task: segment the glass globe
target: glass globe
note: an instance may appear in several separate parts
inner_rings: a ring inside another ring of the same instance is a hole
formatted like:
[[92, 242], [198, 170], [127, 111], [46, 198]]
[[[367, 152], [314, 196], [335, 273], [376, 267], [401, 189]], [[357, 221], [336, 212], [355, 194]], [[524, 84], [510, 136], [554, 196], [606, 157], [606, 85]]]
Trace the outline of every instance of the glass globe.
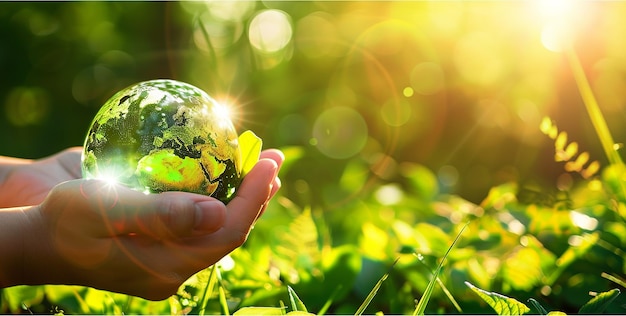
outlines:
[[137, 83], [118, 92], [105, 103], [96, 115], [86, 137], [82, 159], [83, 177], [89, 179], [101, 179], [123, 184], [133, 189], [147, 193], [156, 193], [166, 191], [183, 191], [210, 195], [226, 203], [232, 198], [241, 180], [241, 155], [238, 143], [238, 136], [226, 109], [202, 90], [189, 84], [169, 79], [161, 79]]

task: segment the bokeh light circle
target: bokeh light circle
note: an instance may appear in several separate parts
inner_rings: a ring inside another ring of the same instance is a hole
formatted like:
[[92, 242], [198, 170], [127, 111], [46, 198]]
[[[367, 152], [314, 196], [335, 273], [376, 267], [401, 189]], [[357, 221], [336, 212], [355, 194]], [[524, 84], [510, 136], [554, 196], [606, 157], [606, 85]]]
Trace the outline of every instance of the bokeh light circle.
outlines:
[[17, 126], [37, 125], [46, 119], [50, 111], [49, 97], [45, 90], [35, 87], [17, 87], [10, 91], [5, 103], [5, 113], [8, 120], [12, 125]]
[[310, 58], [320, 58], [330, 56], [335, 56], [339, 55], [340, 49], [337, 43], [341, 40], [338, 38], [339, 33], [336, 26], [332, 21], [332, 16], [324, 12], [314, 12], [304, 17], [297, 22], [296, 29], [296, 33], [294, 37], [297, 46], [300, 52]]
[[366, 143], [368, 136], [368, 130], [367, 125], [363, 117], [356, 110], [346, 107], [334, 107], [323, 112], [316, 120], [313, 127], [313, 139], [315, 139], [317, 148], [325, 155], [331, 158], [340, 159], [348, 158], [360, 152]]
[[384, 122], [390, 126], [397, 127], [401, 126], [407, 123], [411, 117], [412, 110], [409, 102], [403, 99], [399, 100], [392, 99], [382, 105], [380, 112], [382, 118]]
[[249, 40], [251, 45], [256, 49], [262, 52], [269, 53], [277, 52], [285, 48], [291, 40], [293, 31], [292, 32], [291, 19], [284, 11], [270, 9], [262, 11], [255, 16], [250, 23], [249, 30]]
[[431, 62], [422, 62], [415, 66], [412, 71], [410, 79], [412, 88], [418, 93], [422, 95], [431, 95], [441, 91], [444, 87], [444, 72], [438, 64]]
[[197, 48], [205, 52], [211, 52], [211, 50], [223, 50], [233, 45], [242, 36], [244, 28], [243, 24], [239, 21], [225, 22], [217, 20], [211, 15], [205, 12], [198, 19], [199, 22], [195, 27], [193, 34], [193, 40]]
[[242, 21], [252, 13], [255, 7], [255, 3], [251, 1], [209, 1], [205, 3], [207, 7], [212, 16], [218, 20], [223, 21]]

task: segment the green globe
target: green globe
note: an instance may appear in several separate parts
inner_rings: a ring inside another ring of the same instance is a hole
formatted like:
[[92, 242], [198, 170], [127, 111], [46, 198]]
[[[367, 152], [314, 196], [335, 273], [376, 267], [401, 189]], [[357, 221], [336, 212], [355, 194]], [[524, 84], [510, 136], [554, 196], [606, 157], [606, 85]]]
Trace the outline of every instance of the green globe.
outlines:
[[157, 193], [167, 191], [183, 191], [210, 195], [226, 203], [232, 198], [241, 181], [241, 155], [236, 131], [225, 107], [217, 102], [202, 90], [189, 84], [173, 80], [159, 79], [139, 83], [119, 91], [105, 103], [95, 116], [85, 140], [82, 158], [82, 172], [85, 179], [101, 179], [123, 184], [133, 189], [147, 193]]

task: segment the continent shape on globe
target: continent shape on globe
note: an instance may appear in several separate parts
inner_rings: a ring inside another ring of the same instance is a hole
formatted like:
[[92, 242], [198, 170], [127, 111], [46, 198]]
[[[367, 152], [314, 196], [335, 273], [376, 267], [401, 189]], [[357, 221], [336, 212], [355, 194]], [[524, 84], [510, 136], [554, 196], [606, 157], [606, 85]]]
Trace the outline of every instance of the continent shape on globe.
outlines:
[[103, 179], [116, 182], [146, 193], [156, 193], [166, 191], [185, 191], [213, 196], [226, 203], [232, 198], [241, 180], [241, 154], [239, 149], [237, 133], [225, 107], [217, 102], [201, 89], [183, 82], [166, 79], [159, 79], [139, 83], [119, 91], [105, 103], [95, 116], [85, 140], [82, 165], [83, 177]]

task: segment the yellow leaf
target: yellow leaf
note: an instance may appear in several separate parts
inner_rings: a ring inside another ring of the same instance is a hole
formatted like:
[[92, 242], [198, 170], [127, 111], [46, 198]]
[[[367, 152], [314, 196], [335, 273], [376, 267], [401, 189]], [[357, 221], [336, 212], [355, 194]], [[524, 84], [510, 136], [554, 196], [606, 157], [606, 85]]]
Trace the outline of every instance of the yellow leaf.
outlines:
[[581, 167], [587, 163], [589, 159], [589, 153], [587, 152], [581, 152], [577, 158], [576, 157], [575, 163]]
[[581, 175], [586, 179], [591, 177], [599, 171], [600, 167], [600, 165], [598, 161], [594, 161], [590, 163], [587, 168], [581, 171]]
[[241, 167], [241, 175], [243, 176], [249, 172], [254, 166], [259, 159], [262, 146], [262, 140], [251, 131], [247, 130], [240, 135], [238, 139], [242, 162]]
[[553, 125], [548, 132], [548, 134], [547, 134], [551, 139], [555, 139], [557, 137], [558, 131], [557, 127]]
[[565, 150], [565, 152], [564, 156], [565, 160], [569, 160], [577, 154], [578, 150], [578, 144], [575, 142], [573, 142], [569, 144]]
[[580, 172], [582, 168], [582, 165], [578, 164], [578, 163], [573, 161], [569, 161], [565, 163], [564, 167], [565, 171], [570, 172]]
[[558, 151], [563, 151], [567, 142], [567, 133], [563, 131], [564, 132], [559, 133], [555, 141], [555, 150]]
[[543, 118], [540, 125], [540, 129], [543, 134], [548, 135], [553, 125], [553, 124], [550, 118], [546, 116], [546, 117]]

